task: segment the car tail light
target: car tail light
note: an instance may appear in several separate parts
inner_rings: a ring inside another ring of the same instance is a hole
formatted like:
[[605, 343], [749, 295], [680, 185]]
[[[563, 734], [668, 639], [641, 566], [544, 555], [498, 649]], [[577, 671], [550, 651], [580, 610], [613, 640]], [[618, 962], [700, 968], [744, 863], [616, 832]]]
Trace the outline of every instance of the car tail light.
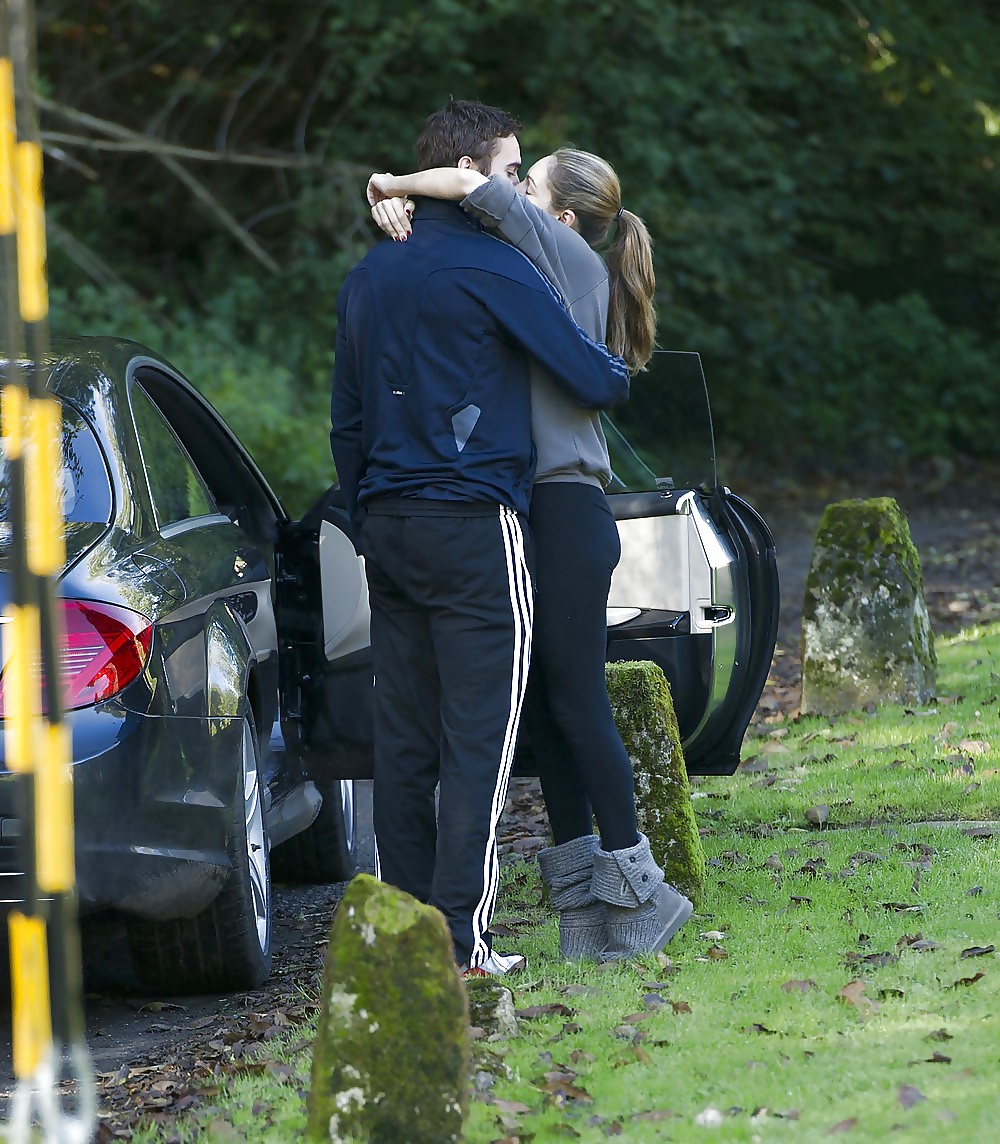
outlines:
[[[152, 641], [152, 625], [145, 616], [118, 606], [90, 601], [64, 599], [57, 602], [62, 607], [63, 619], [59, 657], [64, 707], [68, 710], [90, 706], [115, 695], [135, 680], [145, 667]], [[0, 718], [4, 714], [2, 688], [0, 688]]]

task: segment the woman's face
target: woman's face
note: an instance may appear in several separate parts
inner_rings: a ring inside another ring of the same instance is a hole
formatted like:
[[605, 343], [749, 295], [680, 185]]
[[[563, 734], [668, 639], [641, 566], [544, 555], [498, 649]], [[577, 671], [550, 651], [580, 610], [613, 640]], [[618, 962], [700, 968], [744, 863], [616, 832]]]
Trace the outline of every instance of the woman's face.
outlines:
[[535, 205], [555, 217], [556, 213], [551, 204], [551, 190], [549, 182], [549, 172], [554, 161], [554, 156], [550, 154], [539, 159], [529, 170], [519, 186], [518, 190], [532, 200]]

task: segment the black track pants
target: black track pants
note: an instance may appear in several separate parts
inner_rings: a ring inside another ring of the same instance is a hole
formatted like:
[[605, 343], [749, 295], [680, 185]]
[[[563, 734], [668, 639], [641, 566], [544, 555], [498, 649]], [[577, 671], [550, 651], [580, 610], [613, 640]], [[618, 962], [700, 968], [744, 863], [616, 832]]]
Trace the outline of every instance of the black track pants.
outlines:
[[604, 850], [628, 849], [637, 842], [632, 765], [615, 725], [606, 686], [605, 665], [607, 642], [606, 607], [612, 573], [621, 555], [617, 527], [603, 491], [587, 484], [554, 482], [536, 485], [532, 495], [530, 519], [534, 547], [537, 595], [533, 653], [524, 721], [536, 755], [542, 788], [556, 845], [592, 833], [596, 817]]
[[[489, 515], [403, 516], [369, 514], [364, 528], [375, 679], [374, 821], [381, 878], [442, 910], [450, 928], [458, 961], [477, 967], [490, 953], [489, 927], [498, 889], [497, 824], [505, 802], [527, 676], [532, 634], [532, 585], [526, 553], [526, 529], [516, 512], [494, 505]], [[436, 822], [434, 790], [440, 780], [440, 805]]]

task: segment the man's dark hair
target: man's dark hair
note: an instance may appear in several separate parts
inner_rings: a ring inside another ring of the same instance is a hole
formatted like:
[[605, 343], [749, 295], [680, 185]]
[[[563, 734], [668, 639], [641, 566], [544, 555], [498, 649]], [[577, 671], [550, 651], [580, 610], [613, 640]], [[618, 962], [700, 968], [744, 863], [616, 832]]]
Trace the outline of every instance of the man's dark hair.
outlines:
[[489, 162], [499, 147], [499, 140], [517, 133], [523, 127], [515, 118], [501, 109], [470, 100], [457, 100], [449, 103], [429, 117], [415, 145], [419, 170], [441, 167], [456, 166], [461, 156], [469, 156], [482, 173], [487, 173]]

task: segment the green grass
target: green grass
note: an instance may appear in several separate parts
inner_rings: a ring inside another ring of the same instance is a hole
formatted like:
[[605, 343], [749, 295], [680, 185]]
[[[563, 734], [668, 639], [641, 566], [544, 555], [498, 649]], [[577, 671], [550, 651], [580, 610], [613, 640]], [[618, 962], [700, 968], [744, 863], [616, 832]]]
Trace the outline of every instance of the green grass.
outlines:
[[[775, 768], [776, 782], [759, 789], [762, 771], [706, 782], [696, 790], [710, 872], [706, 904], [662, 955], [607, 968], [560, 961], [555, 925], [542, 906], [534, 867], [508, 865], [498, 916], [524, 921], [506, 942], [528, 954], [530, 970], [510, 981], [518, 1008], [560, 1003], [573, 1011], [522, 1020], [517, 1039], [476, 1045], [478, 1082], [466, 1130], [469, 1144], [506, 1140], [657, 1141], [820, 1141], [840, 1122], [855, 1121], [845, 1135], [854, 1142], [892, 1138], [939, 1143], [995, 1139], [998, 1108], [995, 1081], [1000, 1060], [1000, 961], [995, 953], [962, 958], [968, 948], [1000, 943], [1000, 908], [996, 887], [1000, 837], [968, 837], [958, 825], [927, 827], [924, 820], [998, 818], [996, 703], [1000, 624], [939, 641], [941, 695], [955, 701], [909, 715], [893, 709], [834, 721], [811, 719], [787, 725], [786, 736], [748, 742], [744, 758], [756, 755]], [[309, 1065], [308, 1048], [290, 1053], [291, 1065], [241, 1079], [187, 1124], [187, 1140], [288, 1140], [301, 1134]], [[823, 802], [831, 809], [825, 829], [810, 826], [803, 812]], [[852, 981], [865, 985], [853, 1003], [838, 995]], [[697, 1123], [710, 1109], [722, 1115], [715, 1129]], [[937, 948], [911, 949], [917, 934]], [[767, 741], [787, 749], [761, 751]]]
[[1000, 624], [968, 629], [946, 640], [938, 639], [938, 703], [925, 708], [884, 707], [835, 720], [811, 716], [789, 723], [781, 717], [744, 741], [742, 766], [753, 768], [730, 778], [696, 781], [695, 805], [704, 826], [723, 832], [759, 824], [774, 826], [807, 826], [805, 811], [820, 804], [829, 807], [829, 826], [948, 820], [994, 820], [1000, 817], [1000, 729], [997, 722], [1000, 691]]

